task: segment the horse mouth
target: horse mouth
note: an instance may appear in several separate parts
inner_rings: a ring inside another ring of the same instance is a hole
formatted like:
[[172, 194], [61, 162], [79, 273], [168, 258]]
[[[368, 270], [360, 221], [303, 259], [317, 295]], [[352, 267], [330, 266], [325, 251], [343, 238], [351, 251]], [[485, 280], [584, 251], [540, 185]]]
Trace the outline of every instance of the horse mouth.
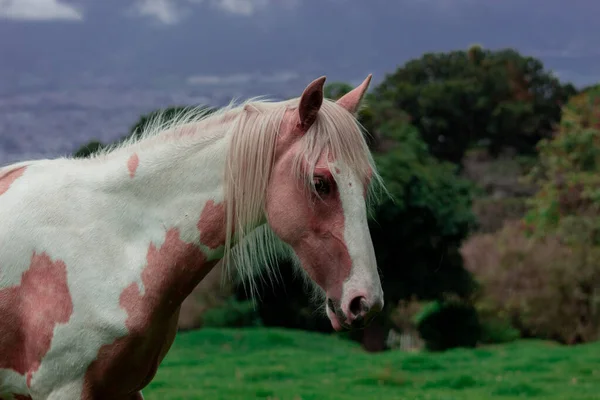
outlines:
[[333, 328], [337, 331], [348, 330], [350, 331], [363, 330], [373, 322], [375, 315], [374, 313], [370, 315], [365, 318], [364, 317], [356, 318], [353, 323], [349, 323], [346, 317], [343, 313], [341, 307], [336, 305], [336, 302], [329, 298], [328, 298], [326, 302], [326, 309], [328, 318], [329, 318]]
[[345, 329], [350, 329], [349, 325], [345, 321], [345, 317], [342, 312], [340, 307], [337, 307], [332, 299], [328, 297], [326, 304], [326, 312], [334, 330], [339, 332]]

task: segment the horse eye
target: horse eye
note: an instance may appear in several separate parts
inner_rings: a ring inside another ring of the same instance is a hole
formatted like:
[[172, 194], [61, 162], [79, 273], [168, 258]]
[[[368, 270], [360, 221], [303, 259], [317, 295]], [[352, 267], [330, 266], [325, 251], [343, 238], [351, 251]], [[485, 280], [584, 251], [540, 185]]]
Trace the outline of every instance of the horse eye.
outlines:
[[315, 189], [318, 194], [321, 195], [327, 195], [330, 191], [330, 183], [325, 180], [321, 178], [316, 178], [314, 182]]

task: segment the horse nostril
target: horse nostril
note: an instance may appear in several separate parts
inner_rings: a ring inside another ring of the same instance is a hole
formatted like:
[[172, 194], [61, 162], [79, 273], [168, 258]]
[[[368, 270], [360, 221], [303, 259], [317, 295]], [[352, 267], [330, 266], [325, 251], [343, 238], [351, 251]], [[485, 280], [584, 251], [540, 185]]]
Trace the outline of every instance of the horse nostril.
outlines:
[[351, 301], [349, 305], [349, 310], [351, 314], [354, 318], [361, 317], [369, 313], [369, 306], [366, 300], [363, 296], [358, 296]]

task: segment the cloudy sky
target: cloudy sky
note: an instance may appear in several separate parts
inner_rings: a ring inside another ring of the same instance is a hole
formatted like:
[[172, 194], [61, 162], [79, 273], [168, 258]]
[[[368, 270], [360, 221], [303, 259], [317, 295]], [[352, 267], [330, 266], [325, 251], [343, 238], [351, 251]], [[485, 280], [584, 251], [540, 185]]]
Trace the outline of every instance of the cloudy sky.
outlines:
[[562, 79], [581, 85], [600, 81], [600, 23], [600, 0], [408, 0], [0, 0], [0, 165], [31, 158], [48, 158], [69, 154], [92, 139], [109, 143], [122, 136], [141, 114], [175, 104], [200, 104], [221, 105], [232, 99], [261, 95], [277, 98], [296, 97], [310, 80], [325, 74], [330, 81], [361, 82], [368, 73], [373, 73], [375, 84], [404, 63], [427, 52], [463, 49], [475, 43], [494, 49], [512, 47], [524, 54], [538, 57]]
[[166, 85], [173, 81], [205, 86], [242, 85], [250, 82], [268, 85], [326, 73], [331, 79], [359, 80], [372, 71], [377, 81], [406, 61], [428, 51], [441, 51], [466, 47], [477, 42], [491, 48], [514, 47], [523, 53], [541, 58], [547, 66], [566, 79], [582, 85], [600, 79], [600, 48], [596, 43], [600, 33], [597, 17], [600, 13], [600, 2], [595, 0], [373, 0], [0, 0], [0, 74], [6, 85], [41, 80], [64, 84], [93, 79], [151, 82]]

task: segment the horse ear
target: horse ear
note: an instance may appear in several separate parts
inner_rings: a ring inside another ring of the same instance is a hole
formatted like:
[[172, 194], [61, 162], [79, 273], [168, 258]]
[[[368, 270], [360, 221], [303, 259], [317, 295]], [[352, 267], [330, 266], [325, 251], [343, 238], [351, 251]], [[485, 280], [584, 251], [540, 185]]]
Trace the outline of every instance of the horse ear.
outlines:
[[372, 74], [369, 74], [362, 84], [346, 94], [335, 102], [353, 114], [356, 113], [365, 94], [369, 86], [370, 82], [372, 78]]
[[307, 86], [301, 96], [298, 110], [300, 122], [299, 123], [300, 128], [305, 132], [310, 128], [316, 119], [319, 110], [323, 102], [323, 89], [326, 78], [325, 75], [315, 80]]

